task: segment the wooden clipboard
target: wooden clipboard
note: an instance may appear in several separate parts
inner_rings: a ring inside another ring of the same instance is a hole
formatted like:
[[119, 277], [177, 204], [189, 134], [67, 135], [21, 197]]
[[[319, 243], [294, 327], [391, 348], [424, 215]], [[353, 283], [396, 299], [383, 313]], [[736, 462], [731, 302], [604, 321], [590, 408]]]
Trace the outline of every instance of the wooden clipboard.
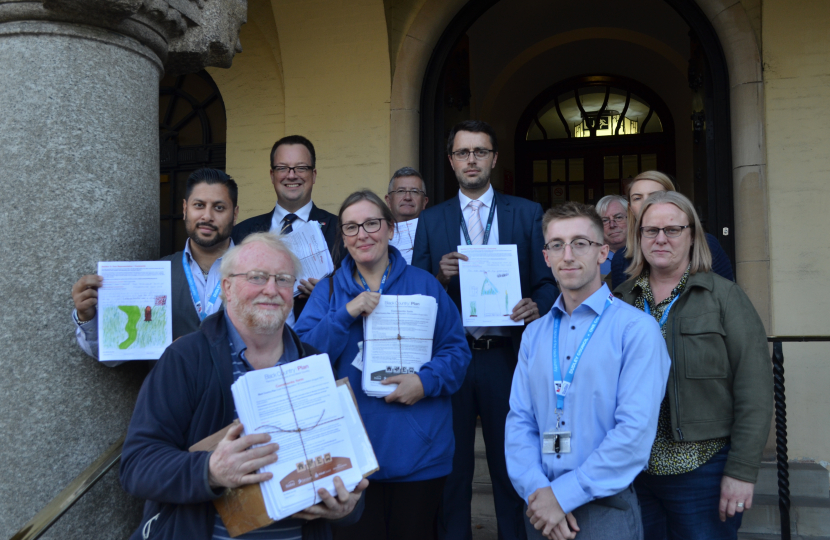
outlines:
[[[233, 489], [227, 489], [224, 494], [213, 502], [221, 518], [231, 537], [236, 537], [251, 531], [270, 525], [275, 522], [268, 515], [265, 507], [263, 495], [259, 484], [251, 484]], [[205, 451], [209, 452], [214, 450], [225, 435], [238, 421], [237, 420], [215, 433], [199, 441], [189, 448], [189, 452]], [[356, 410], [360, 418], [360, 413], [354, 393], [346, 377], [335, 382], [337, 386], [347, 386]], [[376, 468], [363, 475], [365, 479], [380, 468]], [[365, 433], [365, 426], [361, 418], [361, 422]]]

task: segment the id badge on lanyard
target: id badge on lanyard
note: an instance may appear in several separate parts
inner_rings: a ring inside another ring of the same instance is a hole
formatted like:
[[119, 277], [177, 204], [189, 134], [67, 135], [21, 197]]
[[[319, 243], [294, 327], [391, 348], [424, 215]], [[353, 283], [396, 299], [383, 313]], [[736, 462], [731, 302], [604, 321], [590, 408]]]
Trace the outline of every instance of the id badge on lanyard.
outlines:
[[221, 291], [221, 279], [217, 284], [207, 301], [207, 305], [203, 307], [195, 283], [192, 272], [185, 253], [183, 253], [182, 258], [183, 269], [189, 286], [193, 303], [199, 317], [203, 321], [207, 315], [207, 311], [212, 309], [218, 298]]
[[571, 446], [572, 432], [561, 430], [561, 416], [564, 409], [565, 399], [573, 380], [574, 375], [586, 348], [603, 315], [614, 301], [613, 295], [609, 295], [602, 313], [594, 318], [581, 342], [567, 371], [563, 378], [561, 373], [559, 351], [559, 333], [561, 325], [561, 312], [557, 312], [554, 316], [554, 324], [552, 340], [552, 356], [554, 389], [556, 396], [556, 412], [557, 422], [555, 431], [544, 431], [542, 441], [542, 454], [556, 454], [569, 453], [573, 450]]

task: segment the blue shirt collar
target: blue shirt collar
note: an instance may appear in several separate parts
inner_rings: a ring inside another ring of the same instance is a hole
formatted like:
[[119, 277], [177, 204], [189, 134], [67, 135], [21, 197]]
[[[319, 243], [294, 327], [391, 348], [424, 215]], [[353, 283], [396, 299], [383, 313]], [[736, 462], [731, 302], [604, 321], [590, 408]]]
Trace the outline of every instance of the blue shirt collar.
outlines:
[[[247, 346], [228, 315], [227, 311], [223, 311], [223, 315], [225, 319], [232, 356], [239, 358], [243, 361], [248, 371], [252, 371], [253, 367], [249, 363], [245, 357], [245, 353]], [[288, 327], [284, 324], [283, 329], [283, 353], [276, 365], [287, 363], [299, 359], [299, 351]]]
[[[574, 309], [574, 313], [583, 306], [586, 306], [599, 315], [604, 311], [606, 300], [612, 295], [607, 285], [604, 282], [599, 289], [590, 296], [581, 304]], [[563, 295], [560, 294], [553, 307], [563, 313], [567, 314], [565, 307]]]

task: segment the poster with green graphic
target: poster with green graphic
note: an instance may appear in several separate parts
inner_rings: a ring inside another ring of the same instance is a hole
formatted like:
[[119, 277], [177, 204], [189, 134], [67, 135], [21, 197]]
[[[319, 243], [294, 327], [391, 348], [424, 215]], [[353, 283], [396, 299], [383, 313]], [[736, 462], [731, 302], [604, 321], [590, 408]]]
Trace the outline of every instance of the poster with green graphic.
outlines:
[[99, 357], [100, 361], [158, 359], [172, 340], [171, 279], [171, 263], [167, 261], [151, 261], [147, 262], [98, 262], [98, 274], [104, 278], [103, 284], [98, 293], [98, 317]]

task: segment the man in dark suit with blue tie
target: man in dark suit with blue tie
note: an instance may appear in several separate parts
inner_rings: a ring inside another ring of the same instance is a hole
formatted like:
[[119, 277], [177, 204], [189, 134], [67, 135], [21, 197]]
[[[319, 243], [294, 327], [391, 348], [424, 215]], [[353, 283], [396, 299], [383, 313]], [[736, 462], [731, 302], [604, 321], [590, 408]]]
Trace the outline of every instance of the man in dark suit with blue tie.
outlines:
[[[467, 258], [456, 251], [459, 244], [516, 244], [523, 298], [513, 309], [511, 319], [527, 324], [549, 312], [559, 293], [543, 258], [542, 208], [538, 203], [495, 192], [490, 183], [490, 176], [498, 157], [497, 138], [491, 125], [478, 121], [465, 121], [455, 126], [449, 134], [447, 148], [449, 160], [459, 182], [458, 196], [423, 212], [417, 228], [412, 264], [432, 273], [446, 288], [461, 312], [458, 260]], [[504, 426], [509, 407], [510, 388], [524, 326], [514, 327], [466, 327], [467, 339], [473, 354], [462, 388], [453, 396], [453, 424], [456, 447], [452, 471], [445, 484], [443, 512], [443, 522], [439, 527], [440, 537], [451, 540], [468, 540], [472, 539], [471, 506], [476, 418], [480, 416], [493, 490], [500, 540], [526, 539], [522, 514], [523, 502], [515, 492], [507, 474], [504, 453]]]
[[[235, 244], [239, 244], [249, 234], [257, 232], [271, 232], [277, 234], [289, 234], [301, 224], [310, 221], [318, 221], [330, 252], [336, 257], [335, 249], [337, 234], [337, 216], [317, 207], [312, 201], [312, 189], [316, 181], [316, 153], [313, 145], [307, 138], [300, 135], [291, 135], [282, 138], [273, 145], [270, 155], [270, 177], [277, 196], [275, 208], [268, 213], [246, 219], [234, 227], [232, 237]], [[295, 299], [293, 312], [289, 316], [287, 323], [291, 327], [300, 314], [318, 279], [308, 281], [302, 280], [299, 285], [302, 294]]]

